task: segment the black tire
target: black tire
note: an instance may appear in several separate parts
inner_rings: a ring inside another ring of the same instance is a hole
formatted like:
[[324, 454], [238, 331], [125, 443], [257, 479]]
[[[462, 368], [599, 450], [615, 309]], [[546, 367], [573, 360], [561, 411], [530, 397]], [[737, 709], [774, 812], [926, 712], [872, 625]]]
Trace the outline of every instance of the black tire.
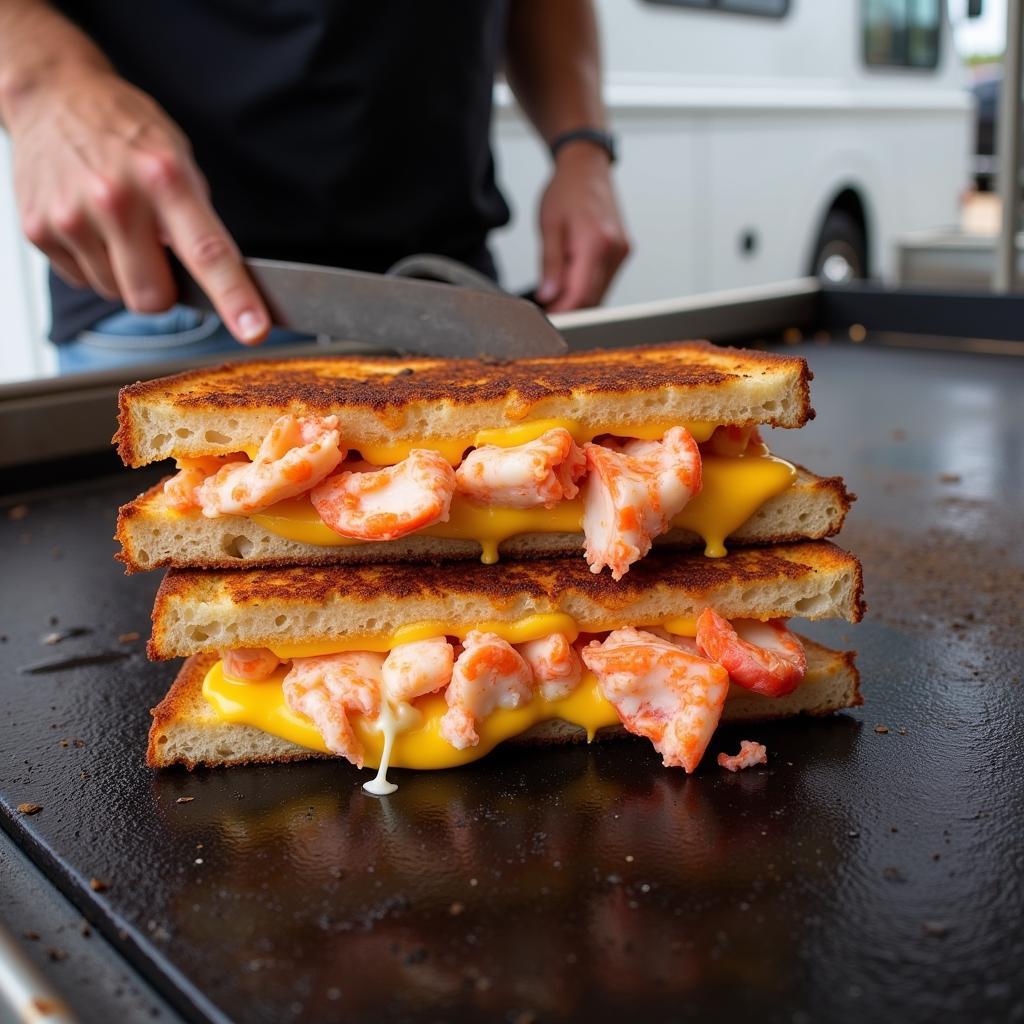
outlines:
[[864, 230], [854, 217], [843, 210], [832, 209], [827, 216], [817, 241], [811, 274], [831, 283], [843, 283], [867, 277], [867, 246]]

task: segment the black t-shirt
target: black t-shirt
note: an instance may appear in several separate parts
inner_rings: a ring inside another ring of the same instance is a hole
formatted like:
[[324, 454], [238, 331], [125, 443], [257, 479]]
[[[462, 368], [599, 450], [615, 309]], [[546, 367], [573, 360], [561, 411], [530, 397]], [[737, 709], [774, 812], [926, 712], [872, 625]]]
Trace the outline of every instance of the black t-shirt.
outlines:
[[[496, 186], [489, 138], [492, 82], [503, 50], [507, 0], [168, 0], [129, 5], [100, 0], [61, 0], [57, 5], [92, 37], [123, 76], [155, 98], [190, 138], [198, 165], [209, 179], [214, 206], [245, 254], [379, 271], [412, 252], [438, 252], [494, 273], [485, 242], [488, 231], [508, 221], [508, 209]], [[116, 307], [90, 292], [70, 288], [51, 274], [54, 341], [66, 340]]]

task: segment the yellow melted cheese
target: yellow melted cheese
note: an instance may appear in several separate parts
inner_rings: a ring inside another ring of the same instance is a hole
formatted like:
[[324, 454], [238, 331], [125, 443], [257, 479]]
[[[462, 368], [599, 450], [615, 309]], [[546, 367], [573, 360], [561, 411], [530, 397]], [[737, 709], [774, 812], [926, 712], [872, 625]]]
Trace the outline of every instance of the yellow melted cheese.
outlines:
[[454, 636], [463, 641], [471, 630], [494, 633], [511, 644], [519, 644], [544, 637], [556, 632], [565, 634], [571, 642], [577, 638], [580, 631], [575, 620], [566, 613], [539, 613], [509, 622], [494, 621], [463, 625], [437, 620], [410, 623], [389, 634], [363, 635], [354, 634], [321, 642], [281, 644], [269, 648], [279, 658], [286, 660], [297, 657], [308, 657], [348, 651], [361, 651], [386, 652], [399, 645], [440, 636]]
[[[358, 450], [364, 460], [375, 465], [386, 466], [395, 464], [405, 459], [414, 448], [426, 448], [437, 452], [451, 464], [457, 467], [468, 449], [485, 445], [511, 447], [533, 441], [547, 431], [556, 428], [565, 428], [579, 445], [605, 434], [643, 439], [660, 440], [669, 428], [679, 425], [684, 425], [699, 444], [708, 440], [718, 424], [705, 421], [691, 421], [680, 424], [678, 420], [662, 421], [650, 421], [640, 424], [617, 423], [588, 429], [572, 419], [549, 418], [529, 421], [515, 426], [484, 429], [473, 434], [455, 438], [423, 438], [387, 443], [375, 443], [364, 442]], [[255, 459], [260, 444], [250, 444], [242, 449], [251, 459]]]
[[[588, 672], [576, 690], [563, 700], [548, 702], [538, 693], [531, 703], [516, 709], [498, 709], [477, 725], [479, 745], [462, 750], [455, 749], [440, 734], [440, 721], [447, 709], [444, 694], [429, 695], [414, 701], [415, 716], [410, 726], [395, 735], [390, 761], [392, 767], [433, 770], [458, 766], [478, 760], [500, 743], [522, 733], [539, 722], [559, 718], [585, 728], [590, 739], [599, 728], [620, 722], [613, 706], [601, 695], [595, 677]], [[286, 671], [283, 667], [265, 681], [252, 683], [235, 680], [224, 674], [220, 660], [210, 669], [203, 683], [203, 694], [221, 720], [247, 725], [314, 751], [329, 753], [317, 728], [309, 718], [290, 709], [285, 702], [281, 685]], [[365, 767], [378, 768], [385, 738], [375, 723], [358, 714], [349, 717], [354, 731], [365, 749]]]
[[[364, 444], [358, 449], [363, 458], [370, 463], [383, 466], [392, 465], [405, 459], [413, 448], [427, 448], [438, 452], [453, 465], [458, 465], [468, 448], [488, 445], [511, 447], [532, 441], [548, 430], [563, 427], [581, 444], [603, 434], [658, 440], [673, 426], [680, 425], [678, 421], [647, 421], [641, 424], [603, 424], [596, 428], [585, 427], [572, 419], [537, 419], [510, 427], [485, 429], [474, 434], [452, 439], [425, 438], [380, 444]], [[698, 442], [707, 441], [717, 424], [702, 421], [683, 423]]]
[[[767, 500], [785, 491], [797, 477], [792, 464], [764, 452], [737, 457], [705, 455], [702, 461], [703, 489], [672, 522], [673, 527], [690, 529], [704, 539], [706, 556], [715, 557], [726, 555], [724, 540], [747, 521]], [[449, 521], [417, 531], [418, 535], [479, 542], [482, 550], [482, 561], [489, 564], [497, 562], [499, 545], [511, 537], [526, 533], [581, 533], [583, 508], [582, 499], [559, 502], [554, 508], [512, 509], [483, 506], [458, 493], [452, 501]], [[340, 536], [324, 524], [306, 495], [278, 503], [250, 517], [270, 532], [289, 539], [317, 546], [340, 546], [363, 542]]]

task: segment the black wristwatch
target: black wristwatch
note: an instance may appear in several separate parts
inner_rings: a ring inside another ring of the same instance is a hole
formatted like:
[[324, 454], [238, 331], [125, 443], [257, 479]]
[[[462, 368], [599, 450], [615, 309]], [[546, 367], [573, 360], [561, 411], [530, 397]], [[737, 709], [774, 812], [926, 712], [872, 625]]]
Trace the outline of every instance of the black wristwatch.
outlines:
[[560, 149], [570, 142], [579, 141], [585, 141], [598, 146], [607, 153], [610, 163], [614, 164], [617, 159], [617, 147], [615, 138], [610, 132], [592, 127], [582, 127], [563, 132], [555, 137], [551, 142], [549, 147], [552, 158], [556, 158]]

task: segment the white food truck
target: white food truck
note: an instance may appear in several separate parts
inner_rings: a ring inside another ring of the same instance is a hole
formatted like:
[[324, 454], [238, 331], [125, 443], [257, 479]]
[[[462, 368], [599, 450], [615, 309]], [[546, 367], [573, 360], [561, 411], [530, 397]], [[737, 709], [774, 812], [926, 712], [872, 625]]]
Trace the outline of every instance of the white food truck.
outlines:
[[[943, 0], [599, 0], [606, 69], [606, 100], [622, 151], [617, 180], [635, 250], [608, 298], [614, 304], [704, 292], [822, 273], [837, 282], [856, 276], [889, 277], [894, 269], [894, 240], [912, 230], [956, 223], [960, 197], [968, 183], [973, 108]], [[515, 109], [507, 89], [500, 88], [496, 135], [500, 177], [515, 212], [514, 224], [499, 234], [496, 245], [507, 284], [513, 291], [536, 281], [535, 200], [546, 175], [546, 158]]]

